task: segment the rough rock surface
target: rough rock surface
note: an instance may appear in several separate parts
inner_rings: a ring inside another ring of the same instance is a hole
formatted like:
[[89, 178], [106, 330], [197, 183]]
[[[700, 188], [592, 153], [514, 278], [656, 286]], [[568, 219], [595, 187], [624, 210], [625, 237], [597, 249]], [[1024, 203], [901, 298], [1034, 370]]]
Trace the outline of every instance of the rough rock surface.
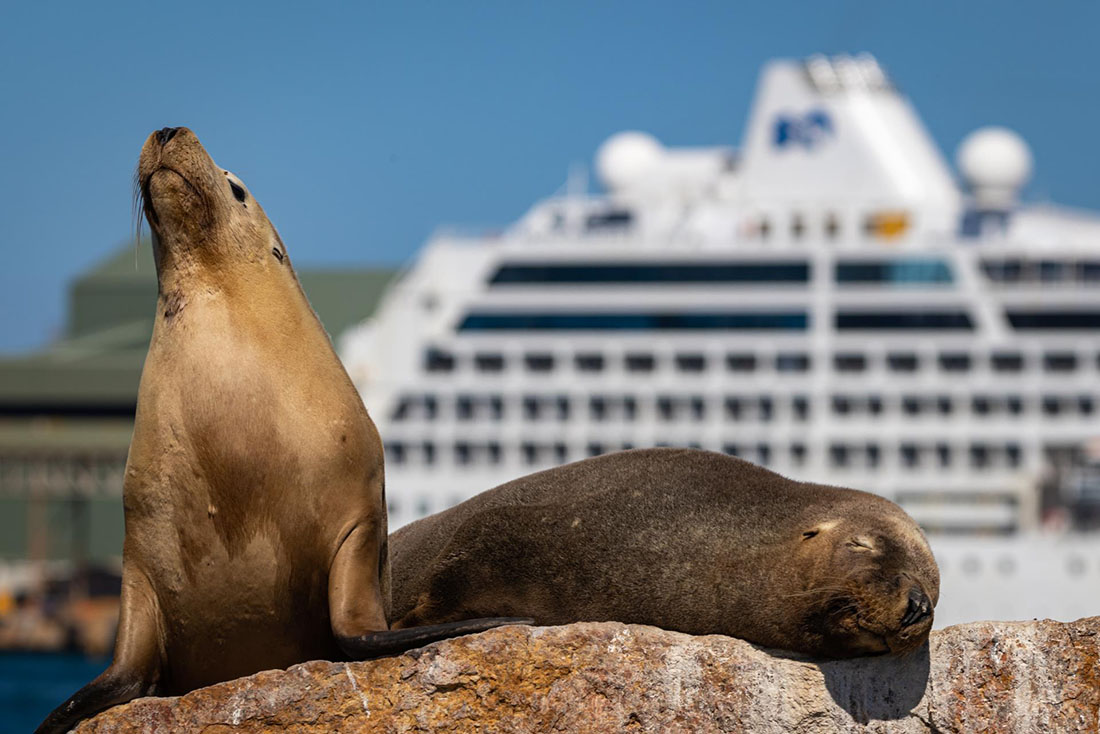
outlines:
[[146, 698], [112, 709], [79, 727], [80, 734], [138, 732], [488, 732], [1100, 732], [1100, 616], [1075, 622], [981, 623], [958, 626], [934, 633], [929, 646], [906, 658], [872, 658], [848, 661], [817, 661], [766, 651], [742, 641], [720, 636], [695, 637], [648, 627], [603, 622], [544, 628], [509, 627], [440, 643], [397, 657], [359, 663], [312, 662], [216, 685], [176, 698]]

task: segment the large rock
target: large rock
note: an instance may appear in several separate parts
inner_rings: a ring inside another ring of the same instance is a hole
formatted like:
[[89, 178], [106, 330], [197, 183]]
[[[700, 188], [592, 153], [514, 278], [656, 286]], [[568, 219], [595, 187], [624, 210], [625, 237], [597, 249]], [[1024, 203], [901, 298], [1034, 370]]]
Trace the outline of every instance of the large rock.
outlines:
[[177, 698], [145, 698], [111, 710], [82, 725], [77, 732], [204, 732], [483, 732], [1091, 732], [1100, 731], [1100, 616], [1075, 622], [975, 623], [934, 633], [929, 646], [907, 658], [874, 658], [846, 661], [817, 661], [769, 652], [742, 641], [719, 636], [694, 637], [653, 628], [612, 623], [587, 623], [547, 628], [510, 627], [439, 643], [398, 657], [359, 663], [312, 662], [208, 687]]

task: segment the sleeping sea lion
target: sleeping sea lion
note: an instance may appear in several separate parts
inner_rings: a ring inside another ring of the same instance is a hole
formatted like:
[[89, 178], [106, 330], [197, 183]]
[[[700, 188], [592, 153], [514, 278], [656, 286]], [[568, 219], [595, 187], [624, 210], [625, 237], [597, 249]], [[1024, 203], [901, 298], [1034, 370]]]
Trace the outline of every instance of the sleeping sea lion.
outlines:
[[216, 166], [194, 134], [187, 128], [165, 128], [148, 136], [136, 172], [144, 213], [152, 231], [159, 289], [155, 326], [142, 375], [123, 488], [125, 520], [120, 623], [111, 667], [50, 714], [37, 731], [62, 732], [105, 708], [143, 695], [180, 693], [231, 678], [314, 659], [363, 658], [396, 652], [436, 639], [495, 626], [507, 620], [480, 620], [425, 629], [388, 631], [389, 571], [382, 447], [376, 430], [300, 286], [280, 237], [239, 177]]
[[606, 620], [652, 625], [693, 634], [726, 634], [766, 646], [820, 656], [843, 657], [912, 651], [927, 640], [939, 591], [938, 568], [922, 531], [900, 507], [882, 497], [859, 491], [794, 481], [745, 461], [712, 452], [684, 449], [640, 449], [601, 456], [526, 476], [483, 493], [448, 510], [405, 526], [391, 535], [394, 628], [483, 616], [524, 616], [544, 625]]

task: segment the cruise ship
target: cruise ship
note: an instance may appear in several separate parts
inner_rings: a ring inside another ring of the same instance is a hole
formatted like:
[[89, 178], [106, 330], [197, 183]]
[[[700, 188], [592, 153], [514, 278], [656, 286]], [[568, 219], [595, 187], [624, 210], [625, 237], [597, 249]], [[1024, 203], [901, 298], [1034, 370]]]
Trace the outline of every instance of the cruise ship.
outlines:
[[389, 287], [373, 316], [340, 339], [341, 355], [385, 439], [391, 528], [441, 510], [516, 476], [602, 453], [644, 446], [690, 446], [737, 455], [788, 476], [872, 491], [898, 502], [926, 529], [943, 573], [938, 625], [981, 619], [1073, 618], [1100, 613], [1100, 533], [1093, 533], [1100, 508], [1100, 214], [1018, 200], [1033, 163], [1026, 143], [1004, 127], [980, 128], [962, 142], [955, 175], [909, 103], [874, 58], [860, 55], [773, 61], [762, 72], [741, 147], [669, 148], [643, 132], [625, 131], [608, 138], [594, 156], [602, 191], [594, 195], [579, 173], [512, 225], [495, 233], [437, 232]]

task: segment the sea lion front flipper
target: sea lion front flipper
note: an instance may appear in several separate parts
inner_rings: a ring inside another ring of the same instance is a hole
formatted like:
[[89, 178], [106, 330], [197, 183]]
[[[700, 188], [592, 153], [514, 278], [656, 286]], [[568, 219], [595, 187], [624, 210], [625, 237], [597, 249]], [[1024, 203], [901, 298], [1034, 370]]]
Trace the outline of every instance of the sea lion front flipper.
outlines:
[[35, 734], [62, 734], [72, 729], [83, 720], [111, 707], [154, 692], [160, 672], [159, 610], [154, 593], [146, 577], [139, 570], [124, 568], [119, 624], [113, 661], [110, 667], [55, 709], [37, 728]]
[[390, 629], [386, 618], [388, 589], [382, 588], [388, 576], [388, 560], [384, 546], [386, 537], [374, 524], [356, 526], [342, 542], [333, 560], [329, 577], [329, 603], [332, 632], [340, 648], [352, 659], [366, 659], [395, 654], [439, 640], [474, 633], [509, 624], [533, 624], [535, 620], [526, 618], [481, 618], [394, 630]]
[[515, 624], [528, 625], [534, 624], [534, 620], [530, 618], [496, 617], [498, 618], [481, 618], [365, 634], [358, 637], [344, 638], [338, 637], [337, 640], [342, 650], [352, 658], [361, 660], [393, 655], [434, 642], [463, 635], [476, 633], [502, 626]]

